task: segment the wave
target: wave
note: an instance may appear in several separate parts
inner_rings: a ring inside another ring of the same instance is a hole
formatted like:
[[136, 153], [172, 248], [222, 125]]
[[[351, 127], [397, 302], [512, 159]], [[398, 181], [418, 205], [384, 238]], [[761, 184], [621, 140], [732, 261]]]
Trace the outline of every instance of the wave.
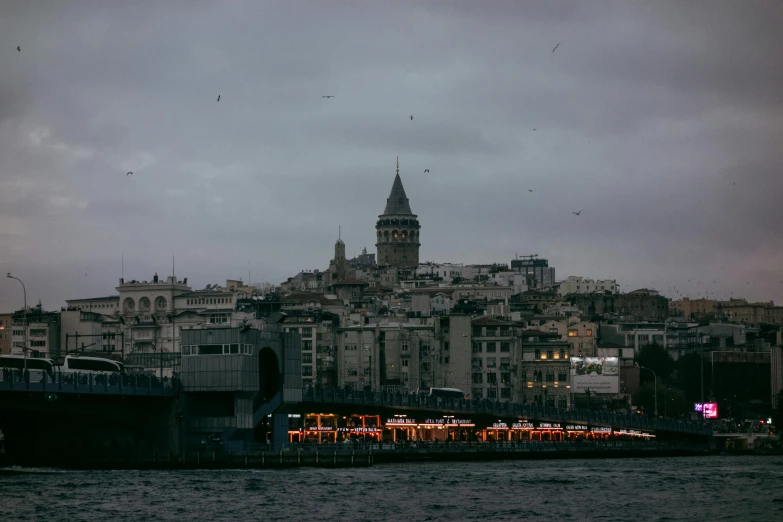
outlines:
[[32, 468], [17, 466], [10, 466], [8, 467], [0, 468], [0, 475], [24, 475], [28, 474], [35, 475], [45, 475], [66, 473], [68, 471], [52, 468]]

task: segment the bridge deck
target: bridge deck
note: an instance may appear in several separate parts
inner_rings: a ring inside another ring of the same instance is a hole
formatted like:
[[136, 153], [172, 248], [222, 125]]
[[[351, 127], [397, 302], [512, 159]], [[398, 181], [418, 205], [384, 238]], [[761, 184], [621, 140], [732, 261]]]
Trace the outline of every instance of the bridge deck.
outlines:
[[178, 391], [178, 381], [166, 379], [162, 380], [152, 377], [146, 376], [79, 374], [69, 374], [55, 373], [52, 377], [41, 371], [32, 370], [23, 375], [21, 371], [6, 371], [0, 372], [0, 392], [35, 392], [65, 394], [127, 395], [144, 396], [175, 396]]
[[525, 418], [556, 422], [611, 426], [616, 428], [662, 432], [685, 433], [695, 435], [709, 436], [713, 432], [708, 425], [671, 419], [657, 419], [640, 415], [624, 415], [582, 410], [569, 410], [526, 404], [453, 399], [409, 394], [394, 394], [379, 392], [361, 392], [339, 389], [308, 388], [303, 391], [302, 403], [313, 403], [350, 404], [360, 406], [372, 406], [393, 409], [419, 410], [457, 414], [470, 413], [489, 416]]

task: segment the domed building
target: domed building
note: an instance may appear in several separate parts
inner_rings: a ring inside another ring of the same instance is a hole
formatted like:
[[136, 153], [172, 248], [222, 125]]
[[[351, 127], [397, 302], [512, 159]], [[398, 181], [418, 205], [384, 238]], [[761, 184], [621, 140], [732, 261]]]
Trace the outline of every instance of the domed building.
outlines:
[[416, 268], [419, 262], [420, 232], [420, 225], [416, 215], [412, 211], [399, 174], [399, 158], [397, 158], [396, 176], [384, 212], [379, 217], [376, 223], [377, 253], [377, 264], [399, 268]]

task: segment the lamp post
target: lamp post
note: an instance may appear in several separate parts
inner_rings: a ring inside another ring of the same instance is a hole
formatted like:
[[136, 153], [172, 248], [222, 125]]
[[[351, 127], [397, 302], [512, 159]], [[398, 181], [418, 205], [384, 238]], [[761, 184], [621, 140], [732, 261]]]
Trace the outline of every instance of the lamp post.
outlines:
[[24, 337], [23, 348], [24, 368], [24, 372], [28, 371], [27, 370], [27, 323], [26, 319], [27, 309], [26, 292], [26, 288], [22, 280], [16, 277], [12, 276], [10, 272], [5, 277], [19, 281], [22, 286], [23, 290], [24, 300], [23, 319]]
[[654, 388], [655, 402], [654, 400], [655, 415], [656, 419], [658, 417], [658, 413], [657, 390], [657, 377], [655, 373], [652, 369], [639, 365], [640, 369], [644, 369], [649, 371], [653, 374], [654, 378]]

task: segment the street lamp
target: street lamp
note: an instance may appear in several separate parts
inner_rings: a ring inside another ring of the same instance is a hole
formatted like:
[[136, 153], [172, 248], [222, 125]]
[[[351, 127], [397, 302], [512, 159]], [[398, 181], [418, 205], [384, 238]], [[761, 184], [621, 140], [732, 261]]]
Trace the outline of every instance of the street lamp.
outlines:
[[27, 370], [27, 323], [26, 319], [27, 309], [26, 292], [26, 288], [22, 280], [16, 277], [12, 276], [10, 272], [5, 277], [19, 281], [22, 286], [23, 290], [24, 300], [23, 319], [24, 337], [23, 352], [24, 366], [24, 372], [28, 371]]
[[649, 371], [653, 374], [654, 378], [654, 390], [655, 400], [654, 404], [655, 411], [655, 415], [656, 419], [658, 416], [658, 412], [657, 391], [657, 377], [655, 373], [652, 369], [639, 365], [640, 369], [644, 369]]

